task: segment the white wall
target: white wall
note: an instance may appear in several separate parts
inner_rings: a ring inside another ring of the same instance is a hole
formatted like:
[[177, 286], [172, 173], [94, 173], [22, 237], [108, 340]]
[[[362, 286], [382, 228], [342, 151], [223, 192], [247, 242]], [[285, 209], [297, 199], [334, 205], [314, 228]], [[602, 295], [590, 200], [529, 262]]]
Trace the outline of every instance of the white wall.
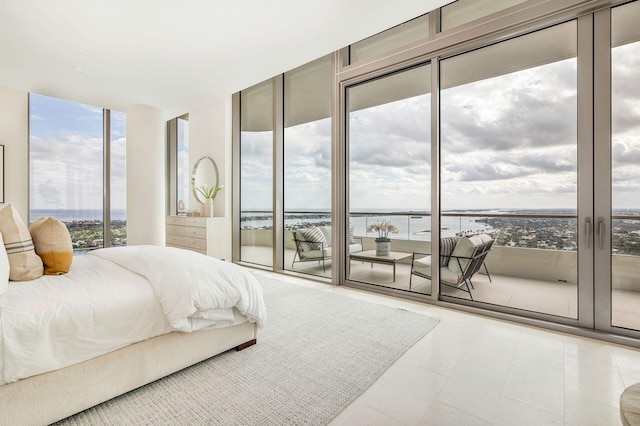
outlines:
[[[189, 161], [191, 170], [199, 158], [206, 156], [213, 158], [217, 165], [219, 173], [219, 184], [225, 185], [225, 189], [218, 193], [214, 201], [214, 215], [220, 217], [231, 217], [231, 190], [230, 183], [232, 182], [231, 169], [231, 96], [226, 98], [208, 105], [202, 108], [189, 112]], [[190, 211], [200, 206], [192, 192], [189, 203]]]
[[4, 145], [4, 204], [0, 204], [0, 208], [9, 203], [13, 204], [24, 221], [28, 224], [28, 92], [0, 87], [0, 145]]
[[165, 123], [159, 110], [152, 107], [141, 105], [136, 105], [126, 108], [127, 120], [126, 132], [127, 140], [127, 245], [151, 244], [156, 245], [165, 245], [165, 200], [166, 196], [165, 173]]

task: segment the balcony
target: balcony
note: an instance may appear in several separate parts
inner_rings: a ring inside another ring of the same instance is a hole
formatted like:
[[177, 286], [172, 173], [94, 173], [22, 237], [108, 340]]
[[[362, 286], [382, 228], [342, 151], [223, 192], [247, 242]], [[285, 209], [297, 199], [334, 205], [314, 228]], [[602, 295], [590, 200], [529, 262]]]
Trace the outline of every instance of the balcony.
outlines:
[[[491, 276], [483, 275], [484, 269], [473, 277], [473, 299], [478, 302], [574, 319], [578, 316], [576, 217], [571, 215], [520, 215], [486, 214], [480, 215], [460, 214], [442, 214], [443, 236], [484, 232], [491, 234], [496, 241], [485, 263]], [[614, 217], [614, 253], [612, 257], [612, 325], [640, 330], [640, 256], [628, 254], [628, 247], [635, 247], [627, 235], [640, 235], [634, 230], [640, 223], [640, 218]], [[402, 226], [399, 233], [392, 236], [392, 251], [407, 253], [430, 253], [430, 231], [425, 225], [430, 220], [428, 215], [417, 215], [412, 213], [392, 214], [352, 214], [351, 223], [355, 229], [355, 235], [363, 239], [364, 250], [375, 250], [375, 236], [366, 234], [366, 225], [384, 218]], [[351, 261], [349, 275], [351, 280], [419, 294], [431, 294], [432, 282], [414, 275], [409, 289], [410, 258], [398, 262], [394, 281], [392, 265]], [[251, 241], [251, 245], [241, 246], [242, 259], [250, 263], [267, 264], [272, 260], [272, 229], [242, 229], [242, 241]], [[324, 272], [320, 262], [292, 263], [296, 251], [291, 230], [285, 230], [284, 255], [285, 269], [317, 276], [331, 277], [330, 267]], [[330, 217], [308, 212], [306, 218], [297, 213], [286, 217], [285, 226], [302, 228], [312, 223], [330, 223]], [[442, 294], [469, 300], [469, 295], [462, 291], [443, 286]]]

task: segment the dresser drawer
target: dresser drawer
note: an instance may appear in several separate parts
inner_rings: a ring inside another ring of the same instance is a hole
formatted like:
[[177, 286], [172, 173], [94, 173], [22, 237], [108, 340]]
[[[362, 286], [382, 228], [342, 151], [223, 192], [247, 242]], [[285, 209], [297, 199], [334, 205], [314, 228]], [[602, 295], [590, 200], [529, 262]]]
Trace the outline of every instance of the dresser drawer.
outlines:
[[167, 224], [166, 227], [166, 233], [167, 235], [171, 235], [184, 236], [185, 234], [185, 228], [184, 226]]
[[185, 220], [184, 225], [190, 227], [198, 227], [205, 228], [206, 226], [206, 218], [196, 217], [186, 217]]
[[177, 236], [167, 237], [167, 244], [177, 245], [181, 247], [187, 248], [194, 249], [206, 250], [207, 244], [205, 239], [193, 238]]
[[166, 219], [166, 224], [169, 225], [175, 225], [184, 226], [186, 217], [172, 216], [167, 216]]
[[182, 227], [183, 233], [184, 231], [184, 236], [188, 237], [204, 239], [206, 238], [206, 228], [190, 227]]
[[184, 236], [172, 235], [167, 235], [166, 238], [166, 245], [173, 246], [181, 246], [184, 244], [182, 244], [185, 238]]

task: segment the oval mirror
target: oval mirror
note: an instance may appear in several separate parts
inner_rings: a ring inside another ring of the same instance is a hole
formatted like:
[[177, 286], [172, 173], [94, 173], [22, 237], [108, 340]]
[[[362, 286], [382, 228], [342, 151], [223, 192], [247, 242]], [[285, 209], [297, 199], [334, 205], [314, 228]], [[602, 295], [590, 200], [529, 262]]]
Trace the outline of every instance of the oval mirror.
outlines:
[[214, 160], [209, 157], [202, 157], [194, 165], [192, 173], [192, 190], [198, 202], [204, 205], [205, 201], [205, 197], [195, 188], [201, 187], [205, 185], [209, 188], [218, 186], [218, 180], [219, 178], [217, 166]]

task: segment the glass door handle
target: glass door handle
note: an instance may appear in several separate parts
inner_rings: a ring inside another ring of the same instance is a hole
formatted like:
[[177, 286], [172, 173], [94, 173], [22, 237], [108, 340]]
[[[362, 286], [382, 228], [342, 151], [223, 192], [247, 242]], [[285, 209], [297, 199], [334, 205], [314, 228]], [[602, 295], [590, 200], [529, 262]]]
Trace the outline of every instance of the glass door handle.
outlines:
[[599, 245], [600, 249], [604, 249], [605, 226], [604, 219], [605, 218], [598, 218], [598, 227]]
[[585, 218], [585, 234], [586, 248], [591, 248], [592, 230], [592, 221], [590, 217]]

